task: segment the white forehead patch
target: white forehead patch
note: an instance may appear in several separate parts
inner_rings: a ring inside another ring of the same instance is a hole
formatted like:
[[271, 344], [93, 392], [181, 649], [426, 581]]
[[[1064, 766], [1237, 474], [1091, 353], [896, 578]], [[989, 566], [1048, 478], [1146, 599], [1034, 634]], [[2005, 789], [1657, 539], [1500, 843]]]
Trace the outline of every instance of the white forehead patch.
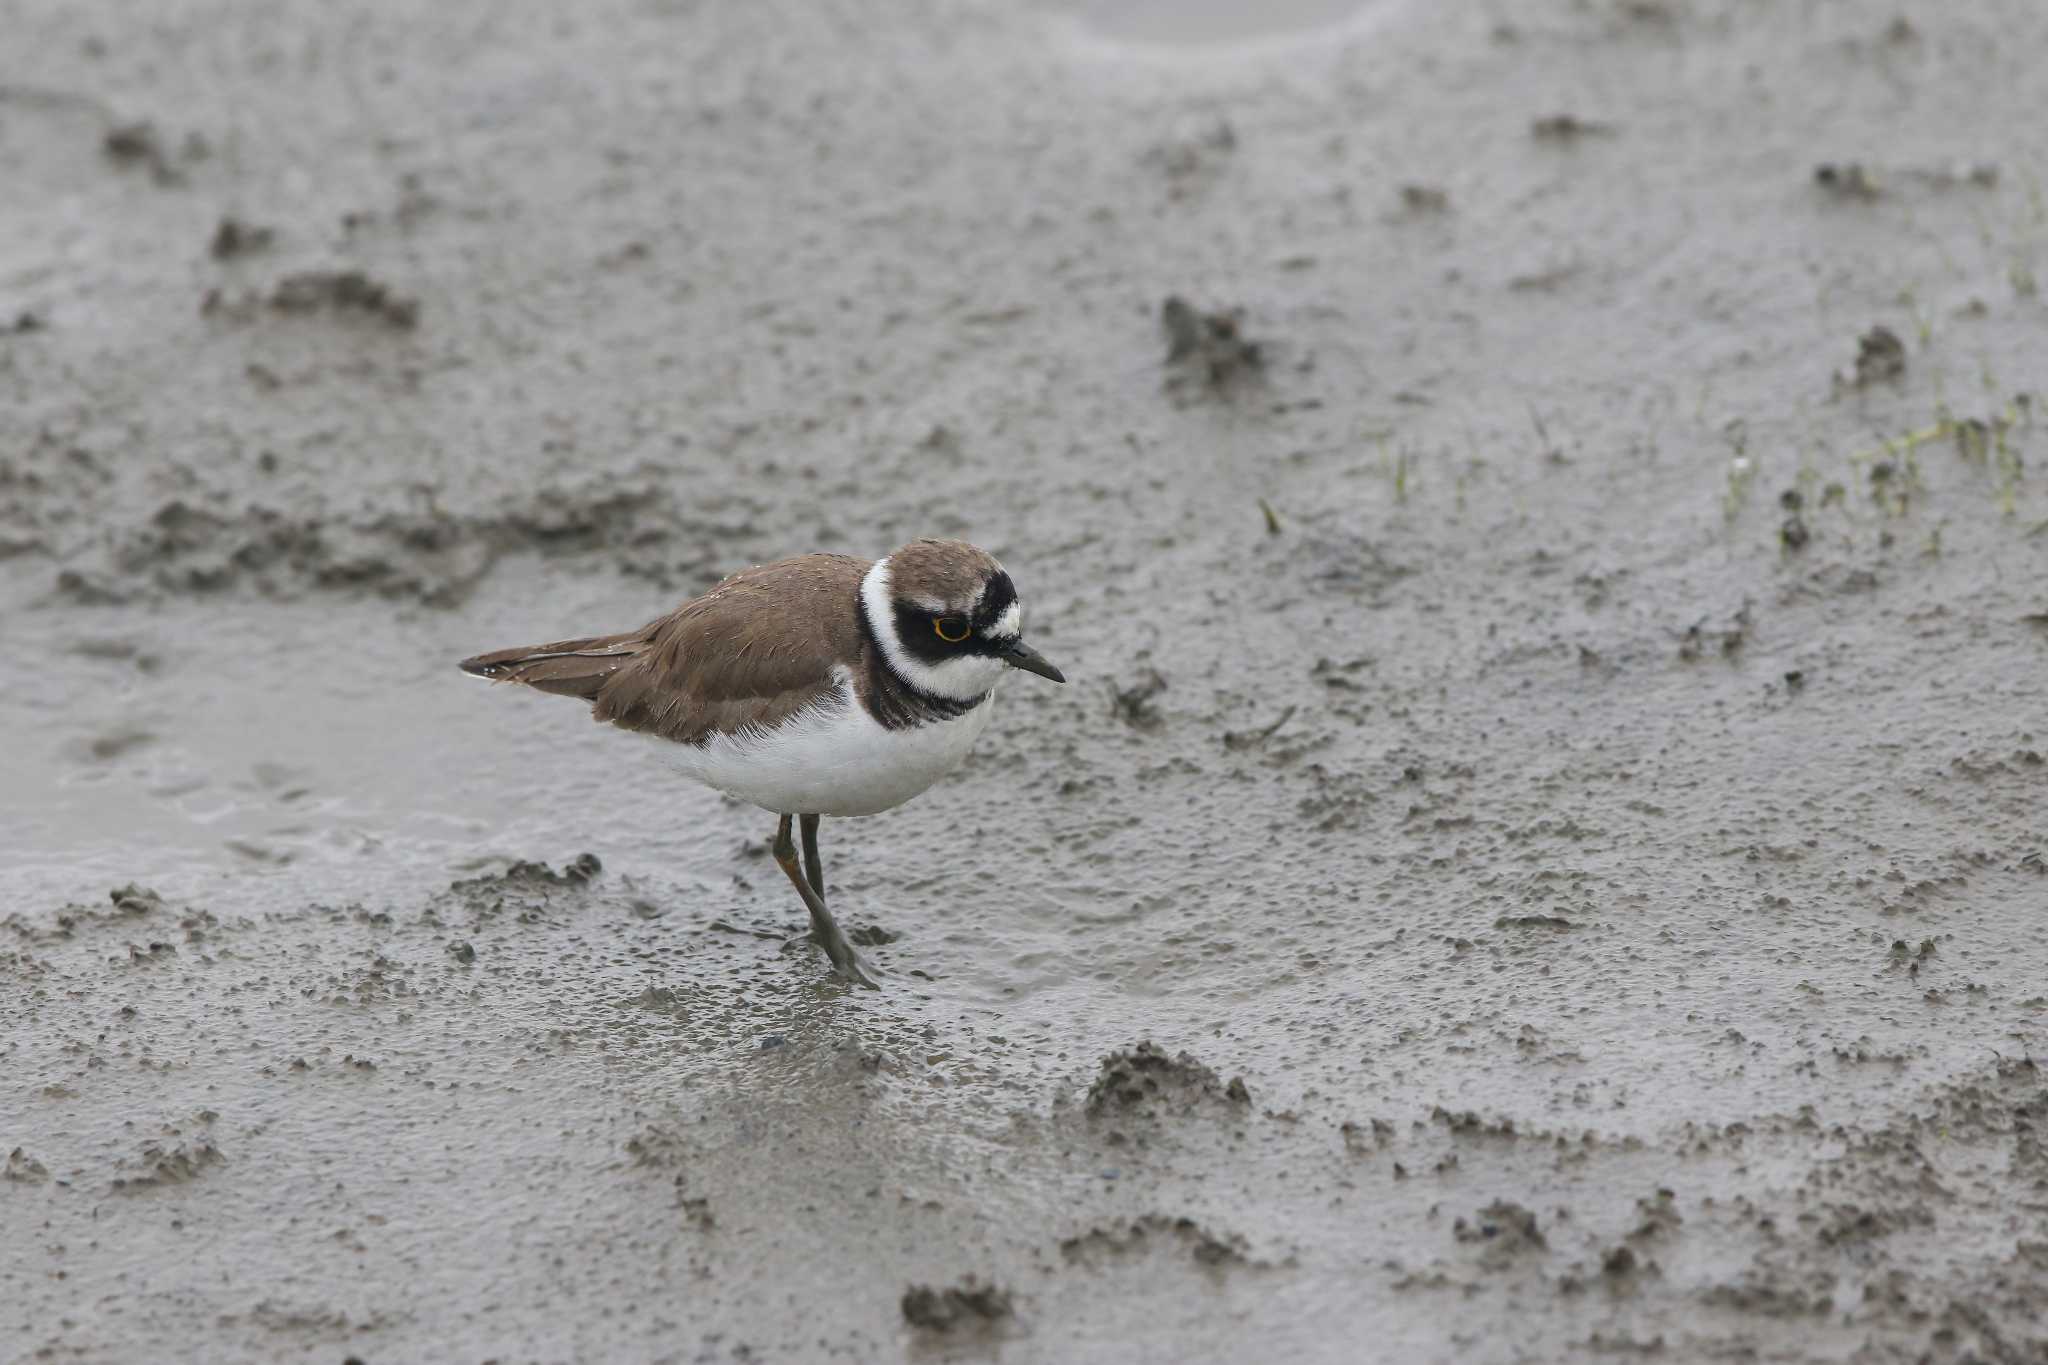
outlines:
[[1017, 638], [1021, 632], [1021, 603], [1013, 601], [988, 629], [986, 634], [992, 637], [1011, 639]]

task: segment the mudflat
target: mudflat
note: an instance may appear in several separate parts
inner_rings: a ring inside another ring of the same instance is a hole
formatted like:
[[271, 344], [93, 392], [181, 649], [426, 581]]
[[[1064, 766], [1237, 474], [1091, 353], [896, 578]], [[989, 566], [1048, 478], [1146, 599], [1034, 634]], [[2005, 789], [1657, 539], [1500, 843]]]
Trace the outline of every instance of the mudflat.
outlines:
[[[0, 18], [0, 1319], [0, 1360], [2037, 1361], [2048, 1357], [2048, 828], [2047, 9], [2029, 0], [1952, 5], [1671, 0], [1174, 8], [1147, 4], [233, 3], [7, 0]], [[596, 728], [570, 703], [465, 680], [453, 662], [491, 645], [634, 627], [737, 567], [812, 548], [873, 555], [924, 533], [970, 538], [1004, 559], [1068, 688], [1009, 685], [967, 767], [901, 811], [826, 827], [834, 907], [886, 987], [857, 993], [831, 980], [765, 847], [772, 819], [675, 779], [655, 743]]]

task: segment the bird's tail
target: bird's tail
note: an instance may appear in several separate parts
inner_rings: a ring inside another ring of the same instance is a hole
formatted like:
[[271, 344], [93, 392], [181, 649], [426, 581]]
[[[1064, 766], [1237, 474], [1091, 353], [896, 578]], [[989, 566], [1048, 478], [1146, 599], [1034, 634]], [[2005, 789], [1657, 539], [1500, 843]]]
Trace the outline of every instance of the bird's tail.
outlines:
[[587, 638], [493, 651], [463, 660], [459, 666], [466, 673], [495, 682], [519, 683], [550, 693], [593, 700], [607, 679], [646, 648], [648, 641], [641, 631], [628, 634]]

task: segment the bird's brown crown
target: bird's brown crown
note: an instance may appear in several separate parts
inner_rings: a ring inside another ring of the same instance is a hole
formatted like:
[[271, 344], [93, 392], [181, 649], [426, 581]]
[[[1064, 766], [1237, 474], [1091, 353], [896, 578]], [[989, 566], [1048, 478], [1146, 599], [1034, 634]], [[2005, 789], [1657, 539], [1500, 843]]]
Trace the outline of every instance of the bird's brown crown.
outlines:
[[945, 539], [920, 539], [901, 547], [888, 556], [890, 590], [896, 597], [925, 604], [936, 610], [967, 610], [992, 578], [1003, 571], [997, 561], [985, 551], [964, 541]]

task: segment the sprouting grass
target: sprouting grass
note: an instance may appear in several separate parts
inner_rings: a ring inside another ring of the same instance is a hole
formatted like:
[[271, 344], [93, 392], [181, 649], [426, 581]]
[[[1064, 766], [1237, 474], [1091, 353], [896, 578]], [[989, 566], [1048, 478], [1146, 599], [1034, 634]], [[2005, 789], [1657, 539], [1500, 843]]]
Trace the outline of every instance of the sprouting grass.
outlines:
[[1456, 513], [1462, 515], [1467, 509], [1467, 496], [1469, 484], [1486, 468], [1486, 461], [1481, 453], [1476, 435], [1468, 421], [1465, 426], [1467, 458], [1463, 465], [1457, 468], [1454, 479], [1454, 500]]
[[1889, 494], [1895, 501], [1892, 510], [1894, 515], [1903, 517], [1909, 509], [1911, 499], [1914, 494], [1923, 491], [1925, 486], [1918, 452], [1924, 441], [1919, 439], [1920, 433], [1909, 433], [1906, 438], [1895, 443], [1889, 440], [1883, 441], [1883, 447], [1895, 473], [1882, 493]]
[[1794, 477], [1794, 486], [1797, 490], [1802, 505], [1816, 504], [1820, 481], [1819, 464], [1824, 451], [1817, 445], [1804, 451]]
[[1994, 424], [1994, 462], [1998, 477], [1998, 493], [2002, 515], [2010, 518], [2016, 515], [2019, 486], [2023, 478], [2023, 462], [2017, 449], [2009, 437], [2019, 415], [2015, 409], [2009, 407], [2002, 420]]
[[1956, 417], [1943, 402], [1937, 404], [1934, 423], [1893, 437], [1880, 436], [1878, 448], [1851, 457], [1852, 464], [1859, 466], [1881, 460], [1890, 472], [1880, 475], [1877, 464], [1872, 463], [1872, 498], [1894, 515], [1903, 516], [1909, 510], [1911, 495], [1925, 488], [1919, 456], [1920, 449], [1945, 442], [1953, 445], [1959, 458], [1969, 465], [1990, 470], [1996, 477], [1995, 493], [2002, 516], [2017, 515], [2019, 493], [2024, 475], [2024, 462], [2012, 434], [2028, 424], [2031, 404], [2016, 398], [1989, 419]]
[[1530, 420], [1544, 458], [1551, 464], [1563, 465], [1569, 462], [1562, 449], [1551, 440], [1550, 434], [1540, 412], [1531, 404], [1528, 409]]
[[1723, 512], [1725, 520], [1732, 523], [1736, 519], [1747, 502], [1756, 474], [1755, 462], [1745, 455], [1739, 454], [1732, 457], [1728, 464], [1726, 483], [1723, 494]]
[[1920, 307], [1916, 291], [1909, 287], [1901, 292], [1898, 301], [1907, 311], [1912, 320], [1920, 349], [1925, 350], [1930, 347], [1932, 339], [1932, 322]]
[[2039, 283], [2031, 263], [2026, 259], [2016, 257], [2008, 268], [2009, 281], [2016, 297], [2031, 300], [2039, 294]]

